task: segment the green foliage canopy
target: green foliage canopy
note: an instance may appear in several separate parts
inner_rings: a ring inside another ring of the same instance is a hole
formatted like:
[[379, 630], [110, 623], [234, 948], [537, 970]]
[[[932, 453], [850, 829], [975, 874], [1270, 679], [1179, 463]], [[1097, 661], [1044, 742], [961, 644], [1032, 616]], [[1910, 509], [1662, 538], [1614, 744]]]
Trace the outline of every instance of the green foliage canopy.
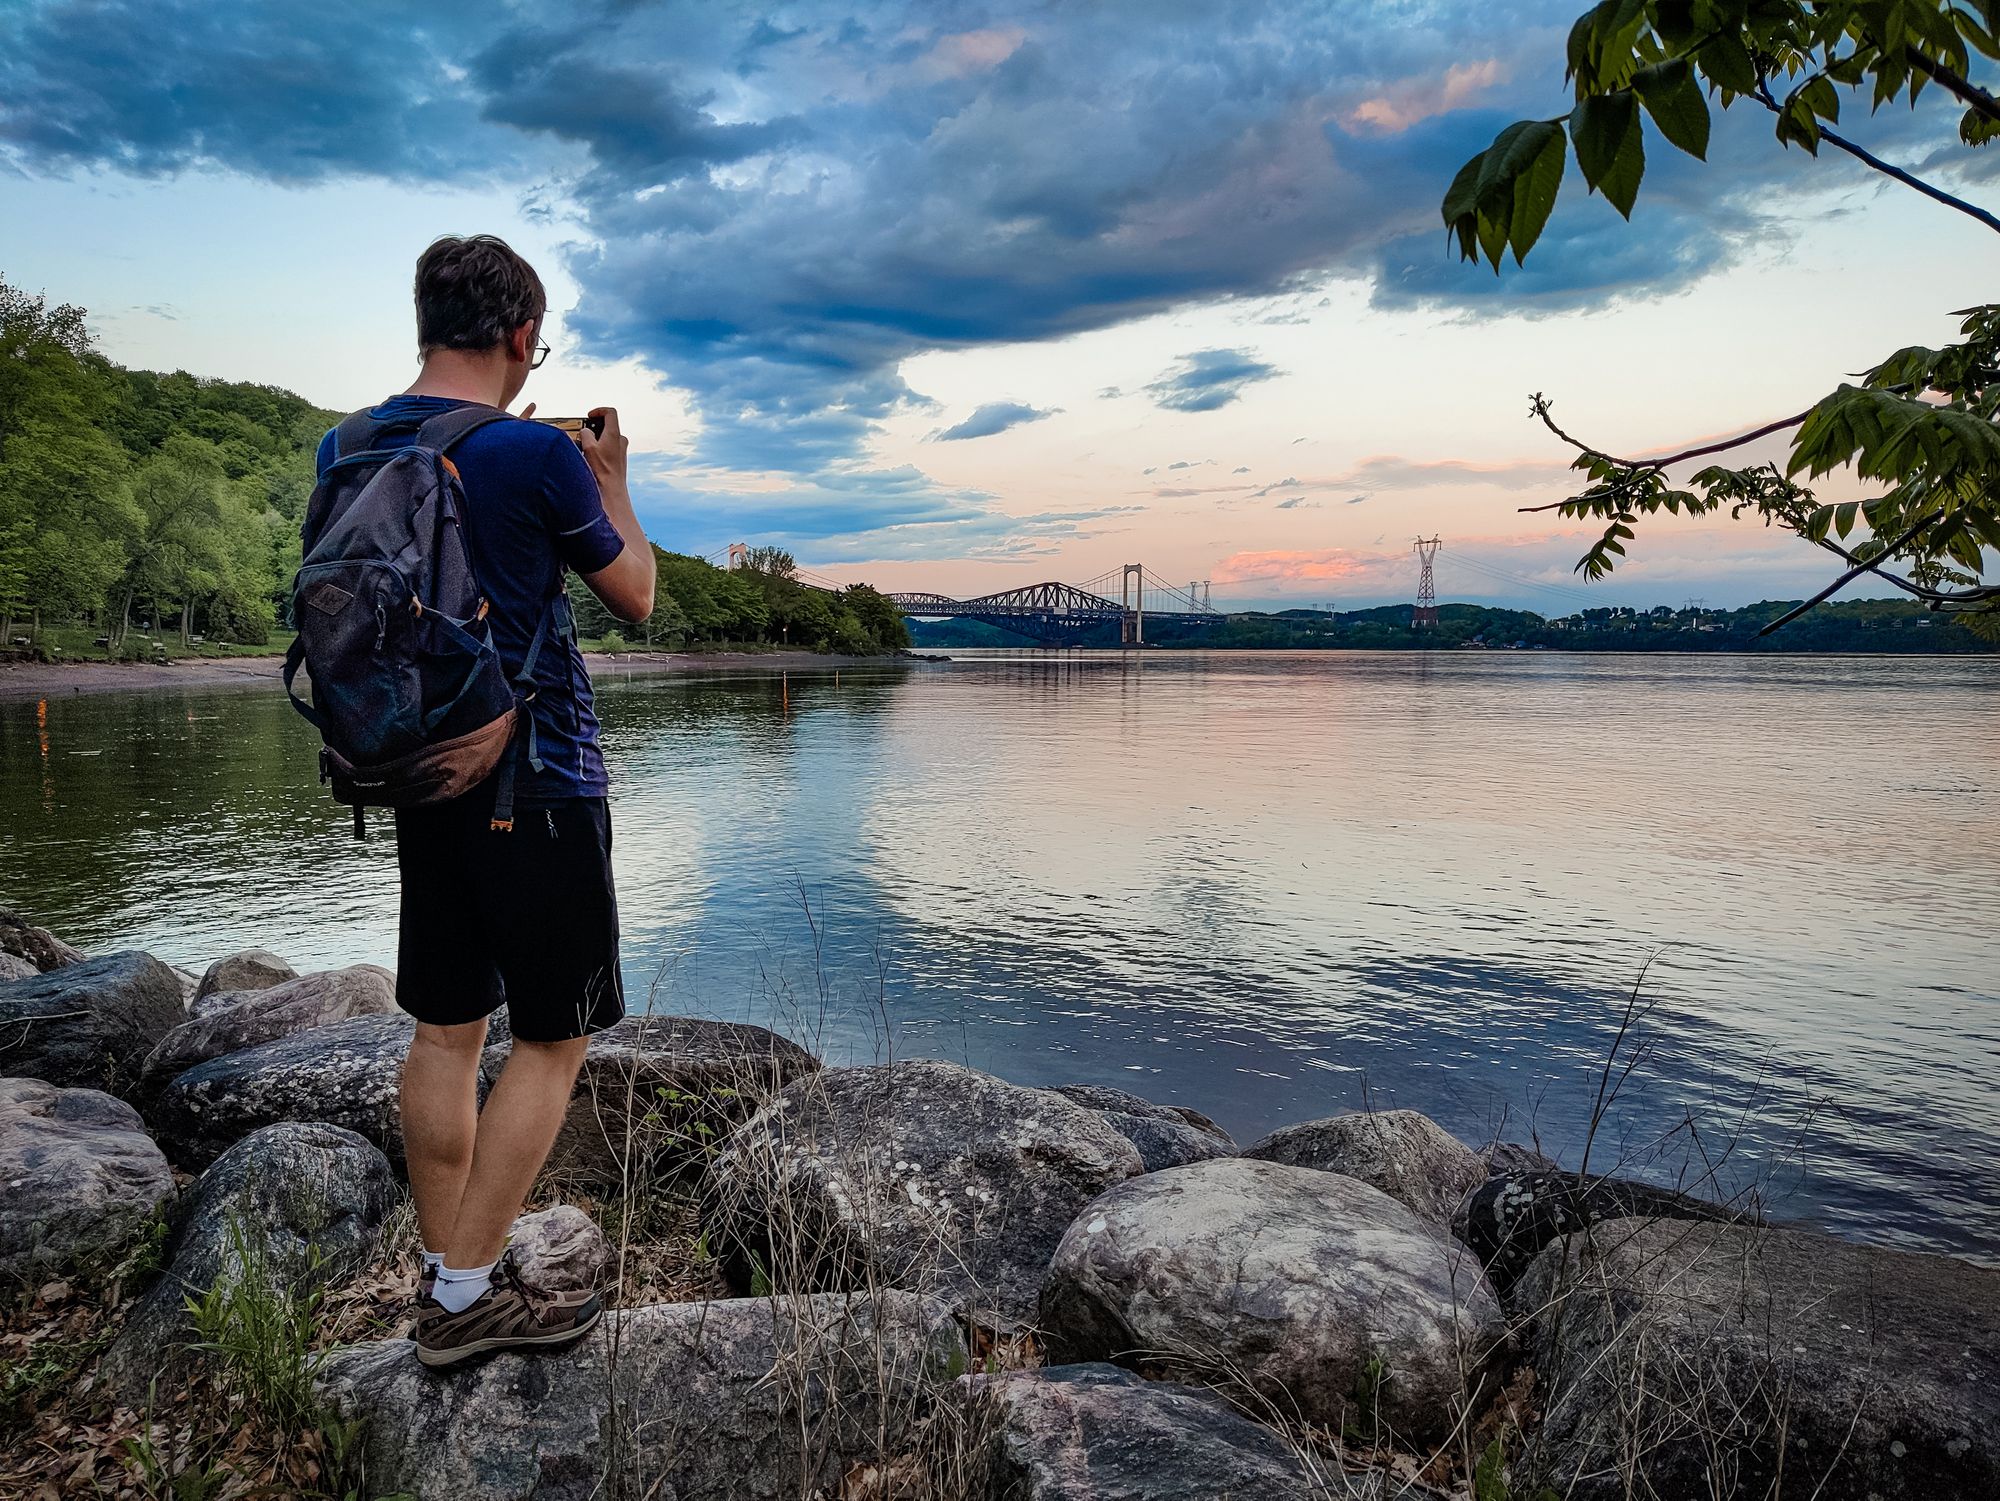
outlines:
[[[1587, 186], [1629, 219], [1645, 174], [1646, 121], [1668, 144], [1699, 159], [1707, 156], [1712, 100], [1724, 108], [1746, 99], [1773, 115], [1777, 140], [1815, 154], [1828, 144], [1905, 185], [2000, 232], [2000, 218], [1886, 162], [1837, 132], [1843, 93], [1866, 92], [1871, 110], [1936, 89], [1962, 107], [1958, 138], [1975, 149], [2000, 136], [2000, 101], [1967, 77], [1976, 60], [2000, 58], [1999, 0], [1605, 0], [1580, 16], [1568, 34], [1567, 69], [1575, 104], [1563, 117], [1514, 123], [1460, 170], [1443, 199], [1442, 217], [1463, 259], [1522, 262], [1543, 232], [1572, 154]], [[2000, 587], [1986, 582], [1986, 550], [2000, 550], [2000, 431], [2000, 304], [1960, 311], [1960, 343], [1901, 349], [1801, 413], [1725, 442], [1644, 461], [1616, 458], [1562, 432], [1542, 394], [1531, 397], [1531, 414], [1578, 451], [1572, 466], [1587, 479], [1579, 494], [1540, 509], [1606, 523], [1577, 569], [1593, 580], [1614, 569], [1643, 514], [1752, 512], [1839, 556], [1850, 566], [1804, 610], [1869, 572], [1935, 609], [1981, 614], [1980, 629], [2000, 634]], [[1796, 428], [1786, 465], [1706, 466], [1681, 485], [1668, 481], [1670, 466]], [[1848, 471], [1882, 491], [1867, 500], [1823, 504], [1805, 483]]]
[[50, 303], [0, 280], [0, 633], [11, 634], [16, 618], [96, 621], [121, 640], [136, 610], [155, 622], [177, 615], [183, 639], [199, 632], [252, 645], [267, 639], [297, 560], [297, 522], [313, 481], [313, 447], [335, 415], [279, 388], [123, 369], [95, 350], [81, 308]]

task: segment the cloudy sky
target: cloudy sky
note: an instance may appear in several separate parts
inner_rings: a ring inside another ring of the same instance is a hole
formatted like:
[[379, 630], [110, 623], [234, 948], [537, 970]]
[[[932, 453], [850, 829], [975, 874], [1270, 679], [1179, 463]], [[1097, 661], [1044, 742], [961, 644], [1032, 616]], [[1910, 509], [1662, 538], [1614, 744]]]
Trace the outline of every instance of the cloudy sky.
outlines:
[[[639, 512], [658, 541], [701, 554], [738, 540], [779, 543], [832, 577], [962, 592], [1097, 575], [1131, 560], [1173, 579], [1212, 579], [1218, 602], [1365, 604], [1413, 594], [1412, 536], [1442, 533], [1441, 594], [1562, 612], [1581, 604], [1794, 597], [1828, 575], [1819, 555], [1753, 525], [1667, 523], [1643, 531], [1630, 568], [1602, 586], [1572, 576], [1583, 534], [1517, 508], [1560, 497], [1566, 454], [1526, 417], [1529, 391], [1548, 392], [1565, 426], [1618, 453], [1664, 452], [1791, 413], [1899, 345], [1948, 339], [1954, 310], [1991, 295], [1989, 232], [1837, 158], [1783, 151], [1744, 106], [1719, 117], [1707, 167], [1650, 138], [1647, 182], [1630, 226], [1569, 171], [1553, 222], [1525, 270], [1466, 267], [1450, 255], [1436, 206], [1455, 169], [1513, 118], [1560, 112], [1562, 37], [1580, 2], [965, 4], [595, 4], [15, 0], [0, 9], [0, 276], [88, 308], [106, 351], [124, 363], [277, 383], [337, 409], [378, 401], [414, 375], [410, 267], [439, 232], [499, 232], [536, 261], [551, 289], [553, 358], [527, 390], [547, 414], [617, 404], [632, 435]], [[1850, 109], [1852, 134], [1902, 164], [1956, 170], [1955, 112], [1928, 99], [1915, 111]]]

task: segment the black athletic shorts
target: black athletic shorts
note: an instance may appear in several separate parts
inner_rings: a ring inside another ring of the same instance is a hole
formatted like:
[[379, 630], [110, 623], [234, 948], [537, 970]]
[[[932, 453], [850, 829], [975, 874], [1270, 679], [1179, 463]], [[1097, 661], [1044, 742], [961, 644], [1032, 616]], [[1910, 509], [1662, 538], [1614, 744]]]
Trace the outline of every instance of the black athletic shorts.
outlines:
[[490, 781], [458, 800], [395, 811], [401, 896], [397, 994], [399, 1006], [420, 1021], [441, 1026], [473, 1022], [506, 1005], [512, 1034], [521, 1040], [551, 1042], [579, 1037], [609, 1027], [624, 1015], [607, 800], [582, 796], [539, 807], [517, 806], [511, 833], [489, 828], [494, 793]]

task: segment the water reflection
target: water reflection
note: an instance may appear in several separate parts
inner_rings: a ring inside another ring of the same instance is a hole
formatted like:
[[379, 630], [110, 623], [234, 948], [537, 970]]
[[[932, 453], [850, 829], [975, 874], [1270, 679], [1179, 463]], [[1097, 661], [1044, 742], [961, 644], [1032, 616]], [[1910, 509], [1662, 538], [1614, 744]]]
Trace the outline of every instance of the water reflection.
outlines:
[[[1418, 1105], [1468, 1137], [1503, 1127], [1575, 1158], [1599, 1066], [1635, 976], [1651, 954], [1652, 1046], [1598, 1147], [1644, 1161], [1662, 1136], [1684, 1151], [1692, 1119], [1731, 1183], [1774, 1177], [1786, 1211], [1878, 1237], [1993, 1256], [2000, 1243], [2000, 1112], [1991, 1083], [2000, 1052], [1988, 831], [2000, 809], [2000, 752], [1991, 733], [2000, 663], [1949, 660], [1086, 654], [904, 668], [608, 681], [601, 690], [630, 990], [671, 1008], [786, 1022], [850, 1059], [892, 1048], [961, 1058], [1027, 1082], [1111, 1081], [1206, 1111], [1240, 1134], [1367, 1101]], [[391, 957], [395, 906], [391, 842], [356, 845], [311, 780], [312, 735], [272, 695], [232, 692], [0, 705], [1, 896], [89, 948], [136, 943], [186, 965], [253, 941], [309, 965]]]

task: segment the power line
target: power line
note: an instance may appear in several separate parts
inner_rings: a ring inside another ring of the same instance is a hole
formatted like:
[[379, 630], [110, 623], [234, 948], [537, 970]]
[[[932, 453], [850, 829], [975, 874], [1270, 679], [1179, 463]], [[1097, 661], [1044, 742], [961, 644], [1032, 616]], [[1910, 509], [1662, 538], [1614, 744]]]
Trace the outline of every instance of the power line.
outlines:
[[1453, 566], [1462, 566], [1492, 579], [1521, 587], [1538, 590], [1563, 599], [1594, 606], [1603, 603], [1602, 598], [1584, 591], [1519, 575], [1462, 555], [1454, 555]]

